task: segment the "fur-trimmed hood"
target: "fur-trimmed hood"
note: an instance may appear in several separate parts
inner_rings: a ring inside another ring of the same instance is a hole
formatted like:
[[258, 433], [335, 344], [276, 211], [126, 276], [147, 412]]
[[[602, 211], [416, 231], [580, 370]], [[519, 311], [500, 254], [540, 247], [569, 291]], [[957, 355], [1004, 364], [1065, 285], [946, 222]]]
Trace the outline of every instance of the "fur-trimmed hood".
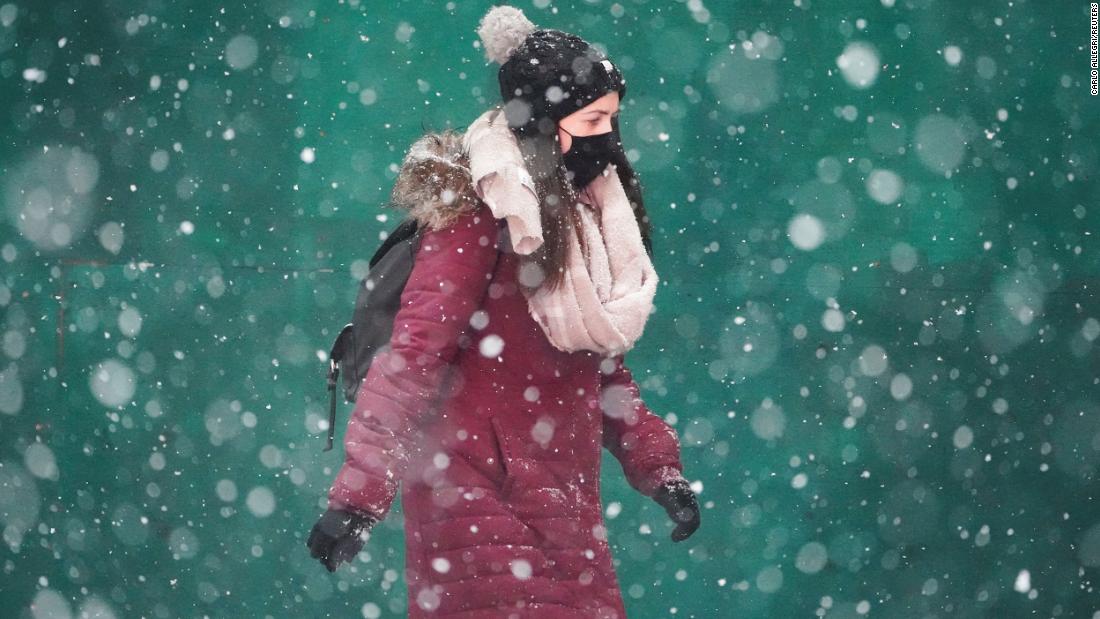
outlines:
[[[429, 229], [440, 229], [449, 225], [463, 213], [475, 209], [484, 201], [496, 219], [507, 221], [512, 251], [526, 255], [532, 253], [544, 242], [540, 204], [535, 182], [528, 170], [520, 146], [504, 118], [503, 107], [495, 106], [484, 112], [463, 131], [451, 129], [427, 132], [412, 144], [398, 172], [391, 198], [391, 205], [406, 210], [411, 218]], [[496, 181], [486, 185], [481, 181], [491, 177]]]
[[463, 148], [463, 133], [449, 128], [442, 131], [429, 131], [415, 141], [410, 148], [401, 165], [391, 195], [391, 206], [408, 211], [408, 215], [429, 229], [442, 229], [451, 223], [461, 214], [477, 207], [480, 201], [473, 186], [468, 157]]

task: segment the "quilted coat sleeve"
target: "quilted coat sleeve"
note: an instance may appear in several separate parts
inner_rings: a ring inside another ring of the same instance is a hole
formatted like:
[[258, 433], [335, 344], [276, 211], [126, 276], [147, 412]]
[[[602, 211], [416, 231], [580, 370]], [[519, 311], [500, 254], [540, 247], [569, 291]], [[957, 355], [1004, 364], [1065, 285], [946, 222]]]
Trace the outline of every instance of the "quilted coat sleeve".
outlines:
[[362, 384], [344, 437], [345, 460], [328, 493], [329, 508], [352, 508], [373, 514], [381, 521], [387, 515], [416, 446], [418, 431], [438, 402], [449, 369], [456, 356], [473, 313], [480, 307], [496, 264], [498, 224], [483, 203], [443, 228], [425, 230], [408, 280], [402, 294], [388, 351], [385, 347], [376, 354]]
[[639, 388], [625, 362], [622, 354], [601, 363], [601, 388], [600, 401], [603, 423], [603, 444], [619, 461], [629, 484], [644, 496], [651, 497], [662, 482], [683, 476], [679, 440], [676, 431], [659, 416], [650, 411], [641, 398]]

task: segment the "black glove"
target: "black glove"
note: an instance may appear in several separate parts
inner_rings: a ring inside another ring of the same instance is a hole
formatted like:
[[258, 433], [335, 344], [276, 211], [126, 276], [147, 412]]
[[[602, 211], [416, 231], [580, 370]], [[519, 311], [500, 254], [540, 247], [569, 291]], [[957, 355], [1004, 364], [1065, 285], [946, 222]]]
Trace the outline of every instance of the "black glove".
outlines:
[[665, 509], [669, 516], [677, 525], [671, 534], [671, 539], [675, 542], [681, 541], [692, 535], [700, 525], [700, 511], [696, 496], [687, 480], [682, 478], [677, 478], [663, 483], [655, 492], [652, 498]]
[[362, 548], [364, 541], [362, 535], [379, 521], [373, 516], [350, 508], [338, 509], [329, 508], [320, 518], [313, 527], [306, 543], [310, 550], [312, 557], [318, 559], [330, 572], [334, 572], [341, 562], [346, 561], [350, 562]]

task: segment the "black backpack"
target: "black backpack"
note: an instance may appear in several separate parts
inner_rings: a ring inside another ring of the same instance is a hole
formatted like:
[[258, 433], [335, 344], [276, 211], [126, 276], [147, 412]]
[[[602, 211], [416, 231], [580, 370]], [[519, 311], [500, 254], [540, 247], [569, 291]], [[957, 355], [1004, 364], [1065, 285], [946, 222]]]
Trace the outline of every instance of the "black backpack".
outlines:
[[330, 352], [327, 382], [331, 397], [327, 442], [323, 452], [333, 448], [336, 416], [336, 387], [340, 370], [344, 370], [343, 388], [346, 402], [354, 402], [361, 384], [370, 367], [374, 355], [384, 346], [388, 346], [392, 333], [395, 317], [400, 307], [400, 298], [411, 272], [423, 229], [414, 218], [405, 218], [388, 236], [369, 261], [368, 272], [361, 282], [351, 323], [343, 327], [335, 339]]

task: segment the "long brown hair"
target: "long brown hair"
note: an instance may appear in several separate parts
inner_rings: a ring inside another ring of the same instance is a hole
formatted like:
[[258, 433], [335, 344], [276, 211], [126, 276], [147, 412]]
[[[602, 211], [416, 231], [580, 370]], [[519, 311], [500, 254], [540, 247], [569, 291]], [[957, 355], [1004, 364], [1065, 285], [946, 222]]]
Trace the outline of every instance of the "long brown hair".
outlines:
[[[554, 291], [564, 280], [567, 257], [568, 226], [573, 226], [583, 251], [587, 252], [585, 237], [580, 230], [580, 215], [575, 208], [566, 208], [579, 202], [577, 192], [567, 177], [559, 144], [554, 135], [535, 131], [530, 134], [519, 133], [513, 128], [525, 164], [534, 181], [540, 205], [540, 216], [544, 242], [538, 249], [521, 259], [519, 282], [529, 293], [543, 284]], [[647, 254], [652, 256], [651, 223], [645, 209], [640, 181], [623, 152], [612, 161], [633, 210]], [[613, 128], [618, 131], [618, 118], [613, 116]]]

